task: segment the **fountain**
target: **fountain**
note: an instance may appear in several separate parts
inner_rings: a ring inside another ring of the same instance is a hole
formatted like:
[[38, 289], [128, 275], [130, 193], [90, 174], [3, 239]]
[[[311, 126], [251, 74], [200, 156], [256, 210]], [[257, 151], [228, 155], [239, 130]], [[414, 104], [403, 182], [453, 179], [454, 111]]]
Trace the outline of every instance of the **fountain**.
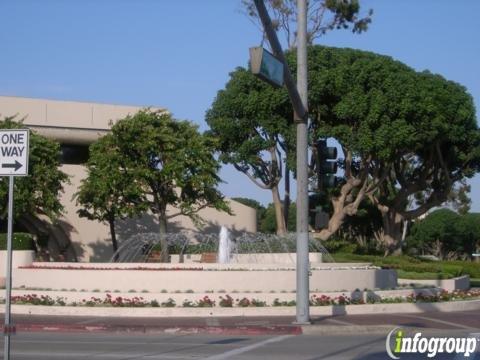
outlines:
[[[121, 244], [118, 254], [114, 254], [110, 263], [34, 263], [34, 269], [16, 269], [16, 286], [52, 288], [70, 288], [73, 282], [78, 289], [97, 289], [101, 291], [114, 290], [126, 292], [134, 291], [159, 294], [186, 293], [200, 294], [241, 293], [257, 293], [265, 297], [270, 294], [294, 294], [296, 287], [296, 256], [295, 252], [296, 234], [291, 234], [281, 237], [271, 234], [230, 233], [225, 227], [217, 234], [179, 233], [166, 235], [172, 259], [170, 263], [152, 262], [152, 253], [158, 249], [160, 238], [158, 234], [152, 233], [137, 234]], [[310, 239], [310, 288], [311, 292], [328, 291], [353, 291], [357, 289], [377, 289], [394, 288], [397, 284], [396, 272], [392, 270], [380, 269], [369, 264], [341, 263], [334, 263], [327, 250], [316, 240]], [[211, 254], [216, 263], [205, 262], [205, 254]], [[50, 271], [55, 271], [54, 277]]]
[[220, 231], [219, 238], [219, 244], [218, 251], [217, 262], [221, 264], [226, 264], [230, 262], [230, 258], [232, 249], [232, 243], [228, 229], [224, 226], [222, 226]]
[[[281, 236], [273, 234], [255, 233], [242, 233], [234, 235], [223, 225], [218, 235], [214, 233], [208, 234], [189, 233], [185, 232], [169, 233], [165, 235], [170, 250], [172, 263], [191, 263], [200, 262], [202, 254], [215, 254], [214, 259], [218, 264], [295, 264], [296, 258], [296, 233], [291, 233]], [[110, 262], [129, 263], [140, 263], [151, 262], [154, 253], [160, 246], [160, 237], [158, 233], [139, 233], [122, 242], [118, 250], [111, 258]], [[309, 244], [310, 258], [311, 263], [335, 263], [334, 259], [319, 241], [310, 238]]]

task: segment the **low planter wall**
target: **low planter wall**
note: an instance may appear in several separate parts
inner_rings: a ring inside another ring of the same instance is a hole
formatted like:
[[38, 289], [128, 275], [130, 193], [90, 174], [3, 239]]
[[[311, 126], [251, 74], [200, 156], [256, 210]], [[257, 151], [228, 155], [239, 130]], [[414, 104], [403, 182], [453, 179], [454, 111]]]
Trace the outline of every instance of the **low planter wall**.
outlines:
[[[27, 266], [32, 265], [34, 261], [35, 253], [33, 250], [14, 250], [12, 253], [12, 269], [22, 266]], [[0, 254], [0, 278], [5, 278], [6, 272], [7, 255], [7, 251], [1, 249]]]
[[[294, 291], [296, 287], [296, 271], [292, 268], [282, 269], [280, 264], [278, 268], [256, 268], [239, 270], [235, 268], [212, 266], [206, 267], [200, 266], [193, 269], [181, 269], [173, 270], [165, 268], [161, 270], [108, 270], [53, 269], [30, 268], [16, 269], [13, 278], [13, 286], [17, 288], [23, 287], [34, 288], [71, 289], [71, 288], [102, 291], [109, 290], [118, 290], [122, 292], [134, 291], [163, 292], [188, 291], [199, 292], [269, 292]], [[396, 272], [392, 270], [363, 267], [351, 268], [345, 263], [340, 267], [329, 267], [325, 266], [311, 269], [310, 286], [311, 291], [352, 291], [356, 289], [384, 289], [395, 288], [397, 284]]]
[[468, 275], [463, 276], [451, 279], [426, 280], [399, 279], [397, 283], [406, 285], [414, 283], [414, 284], [429, 285], [444, 289], [448, 291], [459, 290], [468, 290], [470, 287], [470, 279]]

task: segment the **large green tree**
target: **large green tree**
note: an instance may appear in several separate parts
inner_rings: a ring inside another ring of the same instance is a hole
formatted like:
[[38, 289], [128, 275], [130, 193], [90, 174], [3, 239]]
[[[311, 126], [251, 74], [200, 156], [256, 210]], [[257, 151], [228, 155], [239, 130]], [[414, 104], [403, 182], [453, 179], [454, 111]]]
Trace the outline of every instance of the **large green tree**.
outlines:
[[[99, 190], [105, 200], [99, 203], [100, 216], [105, 215], [109, 203], [113, 200], [117, 202], [115, 215], [139, 213], [148, 209], [158, 218], [162, 262], [168, 261], [168, 245], [166, 237], [168, 220], [180, 215], [188, 216], [198, 223], [202, 220], [197, 214], [202, 208], [211, 207], [223, 211], [230, 211], [223, 197], [216, 187], [221, 182], [217, 174], [220, 165], [214, 157], [214, 140], [210, 137], [200, 134], [196, 126], [189, 122], [174, 120], [170, 114], [147, 110], [142, 110], [117, 122], [112, 128], [110, 138], [104, 141], [108, 149], [116, 154], [105, 154], [106, 158], [92, 165], [96, 167], [94, 175], [100, 175], [92, 182], [105, 181], [108, 188]], [[167, 212], [167, 205], [175, 206], [176, 211]], [[116, 173], [102, 177], [108, 171]], [[128, 211], [124, 212], [127, 204]], [[104, 167], [101, 171], [98, 167]]]
[[472, 254], [478, 251], [480, 247], [480, 214], [476, 213], [459, 214], [449, 209], [438, 209], [428, 214], [424, 219], [416, 221], [411, 228], [410, 234], [407, 239], [407, 245], [410, 249], [414, 249], [425, 254], [431, 254], [443, 259], [467, 258], [472, 259]]
[[[288, 228], [290, 193], [290, 173], [291, 161], [286, 160], [293, 157], [295, 153], [293, 143], [295, 138], [294, 129], [291, 125], [293, 117], [292, 107], [288, 100], [286, 90], [276, 91], [270, 86], [255, 79], [243, 68], [231, 73], [231, 78], [225, 89], [219, 92], [211, 108], [207, 114], [207, 120], [214, 134], [221, 140], [219, 148], [222, 162], [232, 164], [238, 170], [244, 173], [258, 186], [271, 192], [275, 216], [276, 230], [277, 234], [285, 234]], [[313, 0], [309, 3], [308, 14], [308, 44], [313, 44], [314, 40], [331, 30], [351, 28], [353, 32], [360, 33], [368, 28], [373, 11], [369, 10], [365, 17], [360, 17], [360, 5], [358, 0], [345, 1]], [[296, 45], [296, 0], [269, 0], [265, 3], [272, 19], [275, 30], [283, 35], [286, 48], [292, 50]], [[253, 22], [261, 27], [256, 8], [252, 0], [241, 0], [246, 14]], [[279, 187], [283, 177], [285, 181], [285, 198], [283, 202], [280, 196]]]
[[[381, 213], [383, 225], [381, 240], [385, 245], [387, 255], [401, 250], [402, 228], [406, 220], [411, 220], [446, 201], [453, 188], [480, 170], [480, 135], [476, 120], [472, 98], [463, 87], [440, 76], [425, 72], [420, 73], [389, 57], [358, 50], [312, 46], [308, 49], [310, 130], [311, 143], [321, 137], [334, 137], [339, 143], [344, 156], [339, 162], [344, 172], [343, 181], [329, 193], [332, 207], [329, 225], [318, 234], [325, 241], [342, 226], [348, 216], [354, 216], [366, 197]], [[220, 92], [210, 114], [209, 123], [225, 144], [222, 155], [224, 160], [235, 163], [241, 159], [243, 168], [249, 170], [252, 165], [263, 164], [258, 160], [268, 147], [253, 146], [261, 143], [255, 140], [255, 133], [272, 129], [254, 119], [265, 119], [277, 127], [277, 134], [287, 141], [293, 137], [288, 114], [289, 104], [284, 89], [263, 88], [246, 70], [240, 68], [232, 74], [225, 90]], [[291, 69], [295, 73], [296, 63], [295, 55], [290, 52], [287, 56]]]
[[[14, 183], [14, 219], [17, 220], [23, 216], [30, 215], [35, 216], [39, 214], [46, 215], [53, 221], [62, 213], [63, 207], [59, 200], [59, 196], [63, 189], [63, 183], [68, 182], [68, 176], [59, 169], [60, 147], [58, 143], [39, 135], [34, 131], [30, 130], [29, 159], [29, 175], [24, 177], [16, 177]], [[0, 219], [5, 220], [8, 214], [8, 177], [0, 177], [0, 184]], [[0, 121], [0, 129], [18, 129], [25, 128], [21, 121], [16, 121], [15, 117], [7, 117]]]
[[[456, 229], [457, 233], [461, 240], [462, 244], [462, 248], [465, 254], [468, 258], [472, 259], [474, 253], [480, 253], [480, 213], [467, 213], [461, 215], [456, 225]], [[477, 261], [479, 260], [477, 256]]]
[[288, 136], [291, 132], [290, 120], [292, 116], [292, 111], [287, 92], [282, 89], [278, 90], [256, 78], [247, 69], [240, 68], [230, 74], [231, 77], [224, 90], [219, 91], [213, 104], [206, 114], [206, 120], [210, 127], [210, 133], [218, 139], [218, 148], [222, 162], [231, 164], [238, 170], [250, 178], [258, 187], [271, 191], [276, 216], [277, 234], [283, 234], [287, 231], [282, 211], [282, 203], [279, 191], [279, 185], [282, 178], [284, 163], [281, 149], [286, 149]]
[[81, 207], [78, 211], [79, 216], [98, 221], [108, 223], [110, 230], [112, 245], [115, 256], [115, 260], [118, 259], [118, 244], [115, 229], [115, 222], [120, 219], [130, 218], [140, 214], [147, 209], [135, 201], [142, 196], [141, 189], [137, 186], [131, 173], [124, 171], [124, 160], [112, 134], [107, 134], [91, 145], [89, 151], [89, 159], [87, 163], [87, 177], [82, 180], [79, 190], [75, 195], [76, 201]]
[[[401, 252], [399, 240], [403, 221], [414, 219], [424, 214], [429, 210], [446, 202], [457, 184], [472, 176], [480, 170], [480, 132], [477, 125], [472, 98], [461, 85], [446, 80], [440, 76], [425, 72], [416, 75], [409, 88], [415, 91], [411, 104], [414, 111], [404, 118], [400, 116], [392, 124], [395, 130], [383, 135], [390, 138], [391, 147], [386, 158], [390, 167], [385, 173], [387, 178], [381, 185], [378, 192], [371, 194], [371, 198], [381, 212], [383, 217], [387, 253]], [[405, 206], [411, 196], [417, 200], [412, 206]]]
[[[480, 161], [480, 133], [476, 123], [475, 112], [472, 99], [462, 86], [427, 72], [419, 73], [388, 57], [356, 50], [313, 47], [310, 51], [309, 65], [310, 71], [310, 106], [313, 134], [331, 136], [337, 139], [341, 145], [345, 158], [342, 163], [345, 173], [345, 180], [332, 198], [334, 210], [328, 229], [321, 232], [322, 238], [328, 238], [344, 220], [344, 216], [355, 214], [361, 201], [367, 196], [381, 212], [383, 221], [383, 238], [387, 254], [400, 251], [402, 227], [405, 220], [412, 220], [446, 201], [454, 186], [479, 170]], [[412, 206], [408, 206], [410, 198], [418, 199]]]

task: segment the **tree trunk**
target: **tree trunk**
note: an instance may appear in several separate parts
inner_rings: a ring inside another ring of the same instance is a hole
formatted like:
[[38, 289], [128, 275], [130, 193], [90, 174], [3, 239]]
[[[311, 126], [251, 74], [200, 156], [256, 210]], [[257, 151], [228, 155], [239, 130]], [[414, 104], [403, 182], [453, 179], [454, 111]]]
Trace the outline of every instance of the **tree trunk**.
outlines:
[[280, 198], [278, 187], [278, 185], [277, 185], [272, 188], [273, 205], [274, 205], [277, 229], [276, 231], [277, 235], [285, 235], [286, 233], [286, 228], [284, 216], [283, 217], [282, 204]]
[[338, 230], [343, 224], [345, 220], [346, 215], [344, 211], [344, 206], [343, 202], [337, 201], [332, 201], [333, 207], [334, 207], [334, 211], [328, 222], [328, 226], [326, 229], [322, 229], [320, 232], [315, 234], [314, 237], [318, 238], [323, 241], [328, 240], [328, 238], [338, 231]]
[[392, 209], [387, 210], [389, 211], [382, 212], [382, 217], [384, 233], [383, 234], [383, 239], [385, 246], [385, 256], [392, 255], [402, 255], [402, 239], [403, 217]]
[[159, 224], [159, 232], [161, 248], [160, 260], [163, 264], [169, 262], [169, 253], [167, 237], [167, 228], [166, 209], [162, 207], [159, 212], [158, 218]]
[[288, 167], [289, 166], [286, 166], [285, 171], [285, 185], [284, 206], [284, 219], [286, 231], [288, 231], [289, 214], [290, 200], [290, 171]]
[[113, 217], [110, 217], [108, 221], [110, 229], [112, 245], [114, 257], [113, 258], [114, 262], [117, 262], [119, 259], [118, 247], [118, 243], [116, 238], [115, 225], [115, 221]]

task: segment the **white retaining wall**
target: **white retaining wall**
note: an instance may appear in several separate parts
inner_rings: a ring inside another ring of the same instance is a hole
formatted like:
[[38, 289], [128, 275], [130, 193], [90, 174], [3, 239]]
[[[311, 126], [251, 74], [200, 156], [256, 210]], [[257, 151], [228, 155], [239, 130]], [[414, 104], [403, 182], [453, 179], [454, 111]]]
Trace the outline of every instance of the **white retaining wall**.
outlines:
[[[294, 291], [296, 287], [296, 272], [292, 269], [238, 270], [233, 269], [213, 270], [112, 270], [43, 269], [16, 269], [13, 278], [13, 287], [65, 289], [106, 290], [118, 290], [126, 293], [130, 290], [156, 292], [166, 291], [170, 292], [191, 290], [195, 292], [203, 292], [207, 291], [246, 292]], [[356, 289], [384, 289], [396, 287], [397, 283], [396, 271], [370, 268], [349, 269], [345, 267], [338, 269], [325, 267], [311, 269], [310, 286], [311, 291], [352, 291]]]
[[399, 279], [397, 283], [407, 285], [413, 283], [423, 285], [429, 285], [437, 287], [448, 291], [459, 290], [468, 290], [470, 287], [470, 279], [468, 275], [463, 276], [451, 279], [424, 280]]
[[[12, 270], [20, 266], [27, 266], [32, 264], [34, 259], [35, 253], [33, 250], [16, 250], [12, 252]], [[0, 252], [0, 286], [4, 285], [5, 278], [6, 274], [7, 252], [8, 251], [2, 250]]]
[[[256, 254], [233, 254], [230, 263], [235, 264], [274, 264], [291, 265], [296, 263], [296, 253], [260, 253]], [[185, 254], [183, 258], [184, 263], [199, 263], [201, 259], [201, 254]], [[309, 259], [310, 263], [322, 263], [322, 253], [309, 253]], [[180, 263], [180, 259], [179, 255], [170, 255], [171, 263]]]

